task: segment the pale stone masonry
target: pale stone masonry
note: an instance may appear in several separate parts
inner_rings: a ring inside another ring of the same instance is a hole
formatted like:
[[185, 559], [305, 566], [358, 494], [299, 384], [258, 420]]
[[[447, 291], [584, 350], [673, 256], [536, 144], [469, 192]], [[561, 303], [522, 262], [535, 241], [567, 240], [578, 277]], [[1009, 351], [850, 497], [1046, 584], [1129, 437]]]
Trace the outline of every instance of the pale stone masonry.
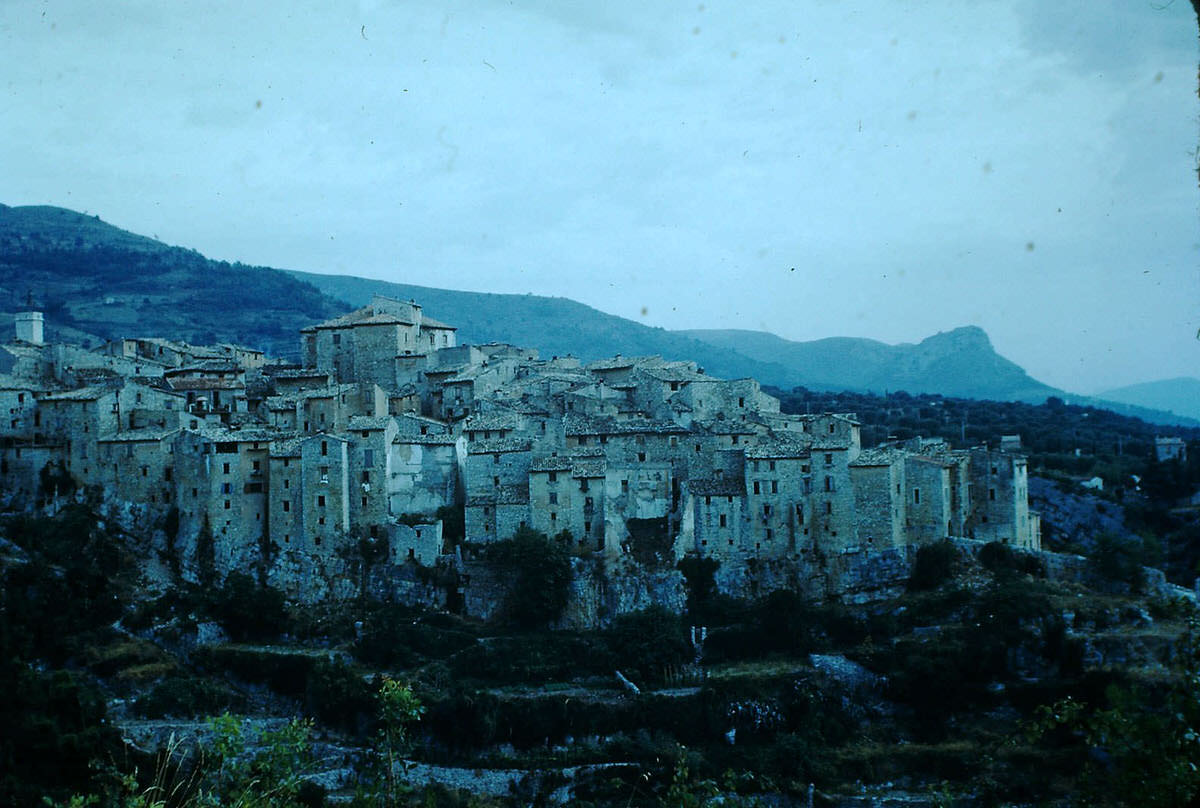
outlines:
[[250, 348], [231, 345], [195, 346], [150, 337], [112, 341], [96, 351], [22, 340], [0, 350], [0, 476], [9, 506], [43, 499], [42, 471], [67, 474], [82, 486], [99, 486], [115, 497], [179, 514], [174, 547], [184, 571], [262, 571], [298, 598], [317, 590], [302, 575], [361, 557], [373, 546], [391, 563], [432, 564], [461, 557], [439, 517], [439, 509], [462, 509], [466, 548], [510, 538], [524, 526], [561, 539], [573, 553], [635, 558], [700, 556], [735, 566], [754, 560], [820, 559], [898, 550], [948, 537], [970, 537], [1037, 549], [1041, 541], [1038, 515], [1028, 509], [1026, 461], [1008, 440], [1005, 452], [920, 439], [865, 449], [852, 414], [786, 415], [753, 379], [716, 379], [692, 362], [621, 356], [585, 364], [572, 357], [539, 358], [538, 351], [497, 344], [457, 345], [454, 328], [425, 316], [419, 304], [376, 297], [369, 306], [301, 331], [303, 366], [285, 366]]

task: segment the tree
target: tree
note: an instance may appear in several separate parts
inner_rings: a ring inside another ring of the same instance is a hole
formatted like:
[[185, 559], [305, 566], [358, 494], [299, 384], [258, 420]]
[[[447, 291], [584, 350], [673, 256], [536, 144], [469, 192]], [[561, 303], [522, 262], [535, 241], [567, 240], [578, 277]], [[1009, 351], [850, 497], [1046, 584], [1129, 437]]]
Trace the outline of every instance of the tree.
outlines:
[[513, 583], [506, 599], [506, 613], [513, 622], [525, 628], [543, 627], [558, 620], [566, 606], [572, 574], [570, 558], [565, 549], [542, 533], [526, 528], [519, 528], [511, 540], [496, 543], [492, 548], [492, 558], [499, 567], [509, 573]]

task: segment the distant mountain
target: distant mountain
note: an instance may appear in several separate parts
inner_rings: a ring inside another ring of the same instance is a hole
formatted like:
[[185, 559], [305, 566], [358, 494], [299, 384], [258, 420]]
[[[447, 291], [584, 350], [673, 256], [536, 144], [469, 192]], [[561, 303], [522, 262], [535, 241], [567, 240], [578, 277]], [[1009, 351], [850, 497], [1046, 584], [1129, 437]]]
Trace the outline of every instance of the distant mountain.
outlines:
[[536, 348], [543, 357], [572, 355], [586, 361], [618, 354], [630, 356], [659, 354], [669, 359], [696, 361], [708, 373], [723, 378], [753, 377], [766, 384], [790, 386], [795, 376], [789, 369], [769, 359], [759, 360], [727, 348], [699, 341], [684, 334], [651, 327], [598, 310], [569, 299], [530, 295], [477, 293], [387, 282], [348, 276], [324, 275], [292, 271], [291, 276], [311, 284], [327, 295], [355, 307], [369, 303], [373, 294], [416, 300], [427, 314], [456, 326], [460, 343], [504, 342]]
[[539, 349], [543, 356], [574, 355], [585, 361], [618, 353], [629, 356], [655, 354], [671, 359], [694, 360], [714, 376], [729, 378], [751, 376], [763, 383], [786, 389], [799, 386], [830, 390], [929, 392], [968, 398], [1039, 401], [1050, 395], [1113, 409], [1151, 421], [1196, 424], [1194, 420], [1137, 406], [1066, 395], [1029, 377], [1020, 367], [995, 353], [984, 331], [971, 326], [935, 335], [917, 344], [888, 345], [867, 339], [835, 338], [802, 343], [755, 331], [667, 331], [608, 314], [565, 298], [475, 293], [341, 276], [313, 274], [210, 260], [196, 252], [125, 231], [91, 216], [56, 207], [0, 207], [0, 327], [10, 334], [12, 314], [31, 302], [46, 312], [48, 338], [88, 342], [125, 336], [157, 335], [199, 343], [231, 341], [259, 347], [276, 356], [297, 358], [299, 329], [367, 303], [374, 293], [419, 301], [429, 315], [457, 326], [461, 342], [503, 341]]
[[738, 330], [697, 330], [680, 332], [715, 345], [734, 349], [754, 359], [777, 362], [792, 371], [797, 384], [816, 390], [848, 390], [879, 393], [901, 390], [911, 393], [934, 393], [965, 398], [1039, 402], [1051, 395], [1061, 395], [1061, 391], [1032, 379], [1021, 367], [997, 354], [984, 330], [970, 325], [931, 336], [917, 344], [890, 345], [869, 339], [840, 337], [806, 342], [790, 341], [766, 332]]
[[205, 344], [221, 340], [250, 344], [284, 356], [298, 356], [298, 328], [346, 311], [346, 306], [279, 270], [210, 260], [195, 252], [130, 233], [93, 217], [57, 207], [0, 207], [0, 311], [10, 313], [24, 308], [29, 301], [46, 312], [47, 337], [90, 341], [123, 337], [157, 335]]
[[1097, 398], [1121, 403], [1171, 412], [1192, 419], [1200, 419], [1200, 379], [1184, 377], [1148, 382], [1112, 389], [1096, 395]]

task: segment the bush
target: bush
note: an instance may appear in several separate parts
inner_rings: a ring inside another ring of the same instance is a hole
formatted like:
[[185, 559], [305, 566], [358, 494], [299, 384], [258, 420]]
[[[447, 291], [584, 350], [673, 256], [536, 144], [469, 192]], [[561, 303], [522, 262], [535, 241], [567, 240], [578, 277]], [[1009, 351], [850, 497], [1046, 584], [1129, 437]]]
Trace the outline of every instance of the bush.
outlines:
[[572, 573], [569, 556], [563, 547], [543, 534], [528, 528], [520, 528], [510, 540], [494, 543], [490, 549], [490, 558], [509, 575], [513, 582], [505, 602], [505, 612], [510, 620], [522, 627], [543, 627], [558, 620], [566, 606]]
[[228, 575], [222, 587], [213, 593], [209, 612], [232, 639], [239, 642], [272, 640], [288, 629], [288, 617], [283, 594], [277, 590], [259, 585], [248, 575], [237, 571]]
[[917, 552], [916, 561], [908, 586], [910, 591], [922, 591], [934, 589], [950, 579], [954, 573], [958, 557], [958, 551], [950, 540], [942, 540], [938, 542], [920, 547]]
[[979, 560], [982, 566], [996, 576], [1000, 576], [1016, 574], [1028, 574], [1043, 578], [1045, 574], [1044, 564], [1037, 558], [1029, 553], [1019, 552], [1000, 542], [988, 542], [979, 552]]
[[688, 636], [688, 629], [679, 616], [661, 607], [655, 606], [641, 611], [623, 615], [616, 619], [606, 635], [615, 666], [635, 680], [661, 682], [667, 668], [684, 664], [692, 661], [693, 651]]

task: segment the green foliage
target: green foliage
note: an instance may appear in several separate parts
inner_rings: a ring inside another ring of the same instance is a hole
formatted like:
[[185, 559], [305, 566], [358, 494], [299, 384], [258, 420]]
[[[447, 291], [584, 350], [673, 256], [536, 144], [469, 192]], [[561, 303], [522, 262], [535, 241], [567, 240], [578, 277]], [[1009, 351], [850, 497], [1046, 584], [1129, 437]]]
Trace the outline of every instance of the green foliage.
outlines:
[[1087, 750], [1083, 772], [1078, 780], [1084, 804], [1099, 806], [1193, 806], [1200, 797], [1200, 687], [1200, 650], [1193, 623], [1182, 640], [1173, 676], [1165, 692], [1156, 693], [1145, 688], [1112, 686], [1106, 691], [1104, 707], [1094, 707], [1070, 697], [1040, 708], [1027, 727], [1030, 740], [1071, 745], [1083, 744]]
[[942, 540], [937, 542], [920, 547], [917, 552], [916, 561], [908, 585], [909, 591], [923, 591], [936, 588], [952, 578], [958, 559], [958, 551], [950, 540]]
[[75, 675], [64, 671], [43, 672], [9, 657], [6, 648], [0, 648], [0, 728], [0, 805], [36, 805], [43, 795], [64, 798], [74, 792], [97, 791], [112, 787], [111, 781], [92, 765], [94, 760], [117, 755], [121, 748], [120, 736], [106, 720], [105, 700], [101, 692]]
[[221, 587], [213, 592], [208, 610], [211, 615], [236, 642], [273, 640], [287, 630], [289, 623], [283, 594], [277, 590], [260, 585], [250, 576], [240, 572], [233, 572], [228, 575]]
[[1095, 548], [1091, 556], [1091, 562], [1098, 575], [1106, 581], [1127, 586], [1132, 592], [1139, 592], [1143, 589], [1145, 582], [1144, 566], [1152, 564], [1161, 557], [1161, 547], [1153, 537], [1121, 536], [1108, 531], [1097, 536]]
[[137, 699], [134, 705], [136, 713], [146, 718], [190, 718], [221, 713], [240, 706], [243, 700], [227, 687], [201, 677], [183, 676], [167, 678], [157, 684], [145, 695]]
[[693, 653], [688, 636], [688, 629], [679, 616], [661, 607], [654, 606], [641, 611], [623, 615], [615, 619], [607, 634], [613, 664], [627, 675], [643, 685], [648, 682], [662, 683], [666, 669], [692, 661]]
[[394, 604], [373, 604], [367, 608], [362, 616], [362, 630], [354, 645], [355, 656], [368, 664], [386, 668], [407, 668], [432, 659], [445, 659], [475, 644], [476, 636], [458, 621], [446, 626], [436, 625], [436, 620], [429, 619], [410, 608]]
[[247, 808], [272, 808], [297, 804], [302, 790], [302, 777], [311, 765], [311, 722], [294, 719], [279, 729], [255, 731], [243, 720], [226, 713], [208, 721], [214, 738], [204, 749], [206, 775], [194, 801], [195, 806], [243, 806]]
[[323, 724], [360, 736], [366, 734], [375, 717], [375, 705], [373, 689], [361, 672], [341, 661], [322, 660], [316, 662], [309, 671], [304, 687], [304, 702], [307, 712], [315, 717]]
[[1000, 542], [989, 542], [980, 549], [979, 560], [982, 566], [998, 577], [1020, 574], [1027, 574], [1043, 578], [1045, 574], [1044, 564], [1035, 556], [1029, 553], [1017, 551], [1007, 545]]
[[543, 534], [528, 528], [519, 528], [511, 540], [491, 544], [489, 558], [513, 581], [505, 605], [505, 613], [512, 622], [523, 627], [543, 627], [558, 620], [567, 602], [572, 573], [570, 557], [564, 548]]

